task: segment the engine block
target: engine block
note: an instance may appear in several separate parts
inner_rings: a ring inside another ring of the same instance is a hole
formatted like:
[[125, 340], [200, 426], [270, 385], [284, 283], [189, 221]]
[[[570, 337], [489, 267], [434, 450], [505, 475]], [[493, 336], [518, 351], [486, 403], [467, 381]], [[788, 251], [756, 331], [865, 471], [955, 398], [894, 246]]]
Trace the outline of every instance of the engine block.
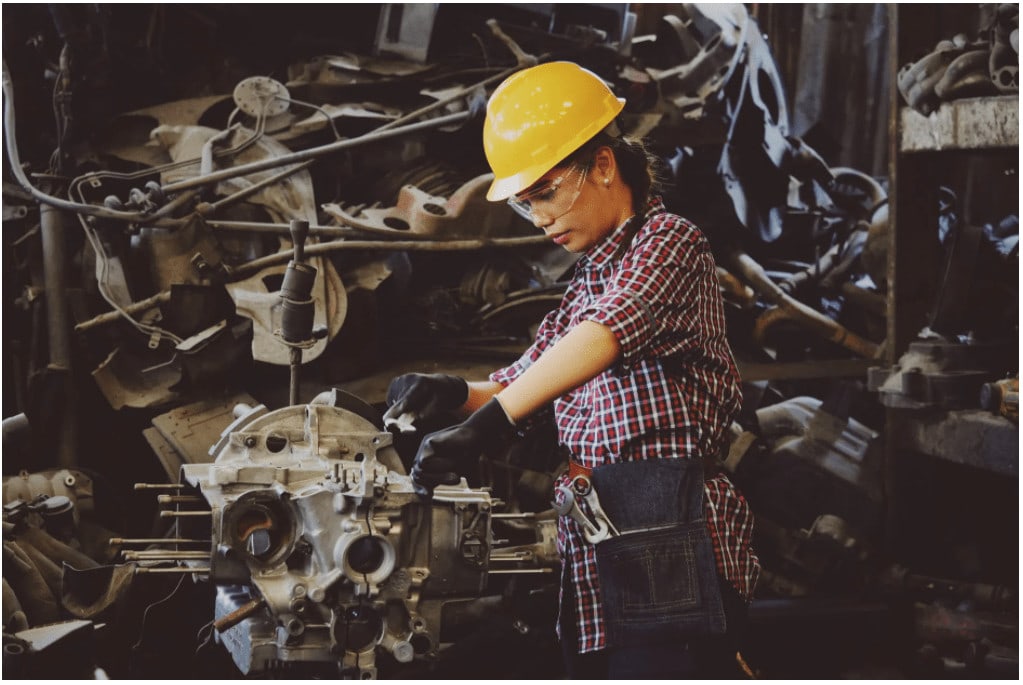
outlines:
[[480, 596], [486, 583], [492, 541], [490, 493], [465, 484], [437, 488], [432, 501], [417, 495], [392, 444], [392, 436], [352, 410], [316, 402], [270, 411], [261, 406], [247, 411], [228, 428], [210, 451], [214, 463], [184, 465], [181, 481], [197, 488], [212, 510], [212, 544], [209, 580], [217, 585], [215, 624], [218, 637], [244, 674], [259, 674], [284, 663], [337, 664], [340, 675], [362, 679], [376, 677], [379, 656], [403, 664], [440, 649], [442, 612], [446, 603]]

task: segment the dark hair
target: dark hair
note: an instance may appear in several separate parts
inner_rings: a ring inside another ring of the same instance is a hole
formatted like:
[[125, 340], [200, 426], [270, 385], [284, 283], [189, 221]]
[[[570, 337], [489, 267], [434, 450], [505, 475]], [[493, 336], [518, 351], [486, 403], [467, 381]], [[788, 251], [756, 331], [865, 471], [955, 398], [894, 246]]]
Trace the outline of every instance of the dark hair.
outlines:
[[597, 149], [603, 146], [609, 147], [614, 155], [624, 182], [632, 189], [633, 199], [633, 208], [637, 215], [641, 216], [645, 213], [649, 196], [660, 188], [664, 165], [663, 161], [648, 151], [642, 141], [628, 138], [624, 136], [614, 136], [602, 131], [588, 141], [565, 160], [563, 164], [575, 162], [586, 164], [591, 164]]

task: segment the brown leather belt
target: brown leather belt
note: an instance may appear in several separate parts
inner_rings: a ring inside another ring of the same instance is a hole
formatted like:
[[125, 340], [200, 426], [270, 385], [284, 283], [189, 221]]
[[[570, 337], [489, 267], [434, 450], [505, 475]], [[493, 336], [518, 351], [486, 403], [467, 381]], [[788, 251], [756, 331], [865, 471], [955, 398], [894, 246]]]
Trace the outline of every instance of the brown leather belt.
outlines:
[[[592, 468], [584, 466], [573, 461], [569, 461], [568, 476], [569, 480], [573, 480], [579, 476], [585, 476], [588, 478], [592, 478]], [[722, 473], [721, 465], [715, 460], [711, 458], [703, 458], [704, 468], [704, 477], [708, 479]]]
[[585, 476], [590, 479], [592, 473], [592, 469], [584, 466], [573, 461], [569, 461], [569, 465], [568, 476], [570, 481], [580, 476]]

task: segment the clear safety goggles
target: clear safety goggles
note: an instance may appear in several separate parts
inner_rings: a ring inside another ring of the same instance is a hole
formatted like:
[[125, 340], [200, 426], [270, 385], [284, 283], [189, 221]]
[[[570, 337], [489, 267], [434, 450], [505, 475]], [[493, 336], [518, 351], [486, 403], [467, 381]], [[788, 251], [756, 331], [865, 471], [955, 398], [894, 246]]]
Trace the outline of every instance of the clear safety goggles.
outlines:
[[[574, 163], [560, 175], [551, 180], [543, 182], [507, 200], [509, 206], [525, 219], [532, 222], [537, 215], [541, 216], [551, 222], [556, 220], [571, 210], [581, 193], [584, 181], [589, 170], [589, 165]], [[577, 177], [577, 181], [572, 182], [573, 176]]]

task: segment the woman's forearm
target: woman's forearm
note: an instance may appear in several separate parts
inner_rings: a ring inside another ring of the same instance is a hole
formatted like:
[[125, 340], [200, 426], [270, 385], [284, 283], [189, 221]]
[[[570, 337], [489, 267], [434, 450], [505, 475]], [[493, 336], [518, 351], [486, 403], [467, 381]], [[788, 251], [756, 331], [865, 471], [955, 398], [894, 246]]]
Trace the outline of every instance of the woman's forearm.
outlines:
[[[520, 376], [513, 382], [497, 393], [497, 397], [511, 420], [518, 421], [525, 418], [562, 395], [580, 386], [610, 367], [618, 358], [621, 352], [619, 343], [609, 328], [601, 324], [584, 320], [550, 348]], [[473, 396], [472, 384], [470, 386], [470, 401]]]
[[467, 383], [469, 389], [467, 401], [462, 405], [461, 410], [463, 414], [468, 415], [474, 412], [481, 407], [499, 392], [502, 390], [503, 386], [499, 383], [491, 381], [476, 381]]

